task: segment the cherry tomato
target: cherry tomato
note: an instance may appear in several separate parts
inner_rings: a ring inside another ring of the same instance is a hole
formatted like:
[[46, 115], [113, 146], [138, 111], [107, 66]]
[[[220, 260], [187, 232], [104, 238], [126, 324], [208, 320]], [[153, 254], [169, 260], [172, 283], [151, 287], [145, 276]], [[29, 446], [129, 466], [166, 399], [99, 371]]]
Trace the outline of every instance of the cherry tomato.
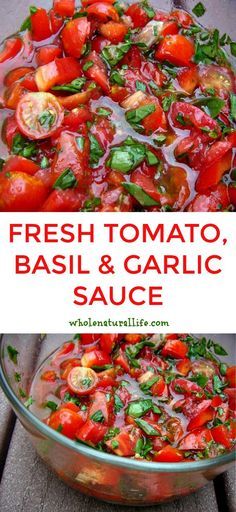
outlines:
[[48, 382], [55, 382], [57, 379], [57, 375], [55, 371], [51, 370], [48, 370], [43, 373], [42, 372], [40, 379], [41, 377], [41, 380]]
[[209, 429], [202, 427], [190, 433], [181, 440], [178, 447], [181, 450], [204, 450], [209, 442], [211, 442], [213, 439], [211, 432]]
[[9, 174], [0, 176], [0, 211], [37, 211], [42, 205], [46, 198], [48, 190], [42, 182], [37, 177], [29, 175], [23, 172], [13, 172]]
[[94, 422], [90, 419], [88, 419], [84, 425], [77, 431], [76, 436], [77, 439], [90, 444], [95, 445], [102, 441], [106, 433], [107, 433], [108, 427], [101, 424], [102, 423]]
[[187, 426], [187, 430], [190, 431], [194, 430], [202, 426], [209, 421], [211, 421], [214, 417], [214, 410], [211, 406], [211, 400], [203, 400], [200, 404], [196, 405], [193, 417], [190, 421]]
[[177, 378], [172, 381], [172, 387], [176, 393], [184, 394], [189, 395], [194, 395], [198, 394], [199, 396], [203, 396], [204, 392], [202, 388], [196, 383], [183, 378]]
[[71, 82], [73, 80], [81, 76], [81, 67], [79, 63], [72, 57], [66, 57], [62, 58], [57, 58], [53, 61], [40, 67], [37, 69], [35, 78], [39, 90], [44, 92], [50, 90], [53, 86]]
[[220, 444], [224, 446], [229, 449], [231, 446], [230, 434], [226, 426], [224, 425], [219, 425], [211, 429], [211, 433], [213, 438], [215, 442]]
[[179, 373], [184, 376], [187, 376], [190, 371], [191, 367], [191, 360], [187, 358], [183, 358], [182, 360], [178, 361], [177, 365], [176, 363], [176, 368]]
[[76, 132], [75, 134], [65, 131], [63, 131], [60, 135], [57, 146], [57, 151], [55, 155], [52, 165], [52, 169], [55, 180], [60, 176], [65, 169], [69, 167], [75, 175], [77, 181], [77, 185], [81, 187], [86, 187], [86, 170], [88, 166], [88, 146], [85, 142], [83, 148], [78, 147], [76, 140]]
[[179, 24], [183, 26], [181, 27], [188, 28], [194, 24], [193, 18], [192, 18], [190, 14], [183, 10], [175, 10], [171, 12], [170, 16], [176, 19], [178, 23]]
[[[92, 393], [96, 387], [98, 383], [98, 378], [95, 372], [91, 368], [87, 368], [76, 366], [71, 369], [67, 377], [67, 382], [71, 391], [79, 395], [88, 395]], [[82, 365], [82, 359], [81, 362]]]
[[61, 409], [52, 413], [48, 421], [48, 425], [53, 429], [58, 431], [67, 437], [71, 439], [75, 439], [77, 432], [86, 421], [86, 416], [83, 410], [78, 413], [63, 406]]
[[132, 20], [133, 24], [133, 28], [141, 28], [145, 26], [148, 22], [149, 18], [146, 12], [139, 3], [135, 3], [131, 5], [130, 5], [126, 11], [126, 16], [130, 16]]
[[44, 92], [27, 93], [20, 101], [17, 106], [16, 115], [17, 122], [21, 132], [28, 137], [32, 139], [43, 139], [52, 135], [62, 124], [64, 118], [64, 114], [59, 102], [57, 100], [54, 95]]
[[129, 457], [133, 456], [135, 453], [135, 449], [137, 442], [141, 437], [139, 429], [133, 427], [133, 426], [129, 426], [121, 429], [119, 433], [110, 441], [106, 441], [106, 444], [110, 450], [120, 456]]
[[5, 76], [4, 80], [4, 84], [7, 87], [11, 86], [13, 83], [19, 80], [32, 71], [34, 71], [34, 68], [32, 67], [20, 67], [9, 71], [9, 73]]
[[124, 23], [112, 21], [110, 21], [105, 24], [102, 24], [99, 29], [101, 34], [107, 39], [114, 44], [117, 44], [123, 41], [126, 34], [127, 34], [128, 28]]
[[198, 85], [199, 79], [197, 66], [191, 66], [191, 67], [181, 70], [177, 77], [179, 83], [182, 89], [189, 94], [192, 94]]
[[90, 24], [85, 17], [81, 17], [83, 18], [78, 18], [68, 22], [61, 34], [63, 45], [66, 53], [73, 57], [78, 58], [81, 56], [84, 46], [89, 36], [90, 32]]
[[192, 58], [194, 55], [194, 44], [188, 39], [180, 34], [175, 35], [169, 35], [165, 37], [160, 43], [155, 53], [155, 59], [162, 61], [167, 61], [177, 66], [190, 66], [192, 62]]
[[92, 62], [93, 64], [92, 66], [85, 70], [85, 74], [89, 79], [93, 80], [102, 88], [104, 92], [108, 93], [110, 89], [109, 81], [108, 79], [106, 67], [104, 63], [97, 53], [93, 50], [86, 58], [84, 62], [85, 66], [87, 62]]
[[229, 206], [230, 202], [228, 193], [227, 188], [223, 183], [219, 183], [217, 186], [212, 188], [213, 189], [204, 193], [206, 194], [197, 194], [192, 202], [188, 206], [187, 211], [205, 212], [213, 212], [220, 211], [225, 209]]
[[229, 95], [229, 93], [233, 91], [234, 87], [234, 77], [232, 72], [229, 68], [223, 67], [213, 64], [212, 65], [203, 67], [200, 70], [199, 76], [201, 89], [205, 92], [209, 89], [213, 89], [215, 94], [216, 95], [225, 98]]

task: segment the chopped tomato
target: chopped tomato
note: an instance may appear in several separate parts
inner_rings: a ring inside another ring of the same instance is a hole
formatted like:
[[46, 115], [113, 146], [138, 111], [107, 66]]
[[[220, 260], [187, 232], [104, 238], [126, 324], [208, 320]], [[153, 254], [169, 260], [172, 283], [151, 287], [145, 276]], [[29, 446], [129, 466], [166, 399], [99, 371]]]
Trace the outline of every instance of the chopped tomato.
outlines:
[[104, 21], [111, 19], [114, 21], [118, 21], [119, 20], [119, 16], [115, 8], [110, 3], [104, 2], [96, 2], [88, 6], [86, 10], [88, 14], [88, 16], [94, 16], [99, 19], [99, 20]]
[[236, 411], [236, 388], [226, 388], [225, 387], [224, 392], [228, 397], [230, 410]]
[[211, 400], [203, 400], [201, 403], [196, 405], [193, 417], [190, 421], [187, 426], [187, 430], [189, 431], [194, 430], [202, 426], [209, 421], [211, 421], [214, 417], [214, 410], [211, 405]]
[[[63, 380], [67, 380], [69, 374], [72, 369], [73, 368], [79, 366], [80, 366], [80, 360], [77, 358], [69, 358], [71, 359], [67, 359], [60, 364], [61, 379]], [[69, 391], [69, 387], [68, 385], [68, 389]]]
[[50, 37], [52, 33], [50, 23], [50, 19], [48, 15], [46, 10], [42, 8], [37, 8], [36, 12], [32, 14], [31, 15], [30, 20], [31, 18], [31, 28], [32, 36], [33, 40], [37, 41], [41, 41]]
[[188, 211], [192, 211], [213, 212], [220, 211], [225, 209], [229, 206], [230, 202], [228, 193], [227, 188], [223, 183], [219, 183], [216, 187], [212, 188], [212, 190], [208, 191], [204, 194], [197, 194], [192, 202], [188, 206]]
[[75, 9], [75, 0], [54, 0], [53, 3], [53, 8], [56, 14], [60, 15], [64, 17], [71, 17], [74, 15]]
[[84, 202], [84, 196], [77, 191], [72, 189], [68, 189], [66, 190], [53, 190], [46, 200], [42, 206], [41, 211], [56, 212], [64, 212], [69, 211], [67, 212], [79, 211], [82, 206]]
[[34, 71], [34, 68], [32, 67], [20, 67], [10, 71], [6, 76], [4, 80], [4, 85], [6, 85], [8, 87], [12, 85], [15, 82], [19, 80], [32, 71]]
[[158, 452], [155, 455], [153, 460], [156, 462], [180, 462], [184, 459], [183, 455], [180, 450], [171, 446], [172, 445], [167, 445]]
[[57, 376], [56, 372], [52, 370], [48, 370], [41, 374], [41, 380], [48, 382], [55, 382], [57, 378]]
[[152, 394], [155, 396], [162, 396], [166, 390], [166, 385], [163, 377], [161, 376], [159, 376], [158, 380], [153, 385], [151, 388]]
[[179, 84], [183, 90], [189, 94], [192, 94], [198, 85], [199, 79], [197, 66], [192, 66], [186, 69], [181, 70], [177, 77]]
[[88, 352], [85, 351], [85, 352], [81, 360], [81, 365], [85, 367], [90, 368], [94, 366], [103, 366], [109, 364], [111, 364], [111, 359], [109, 355], [105, 352], [101, 350], [96, 349]]
[[32, 139], [43, 139], [53, 135], [57, 129], [61, 126], [64, 118], [64, 113], [59, 103], [53, 94], [43, 92], [34, 92], [24, 95], [17, 105], [16, 116], [17, 122], [20, 130], [23, 134]]
[[80, 341], [82, 345], [84, 345], [93, 344], [97, 342], [100, 336], [99, 334], [84, 334], [84, 333], [80, 335]]
[[96, 422], [96, 423], [90, 419], [88, 419], [84, 425], [77, 431], [76, 436], [77, 439], [87, 443], [90, 444], [95, 445], [99, 443], [104, 437], [108, 429], [108, 427]]
[[[202, 193], [206, 192], [206, 190], [218, 184], [225, 172], [229, 170], [231, 166], [232, 156], [232, 152], [230, 149], [226, 154], [209, 166], [206, 166], [200, 173], [195, 186], [197, 192]], [[220, 144], [221, 142], [220, 140], [219, 142], [214, 144]], [[222, 144], [224, 144], [223, 140]]]
[[4, 47], [2, 51], [0, 53], [0, 63], [2, 63], [6, 61], [14, 58], [21, 50], [23, 46], [23, 44], [20, 38], [10, 38], [5, 41]]
[[50, 20], [51, 28], [53, 34], [57, 34], [62, 27], [63, 25], [63, 20], [62, 16], [58, 15], [52, 8], [49, 12], [49, 16]]
[[202, 428], [197, 429], [189, 434], [183, 438], [179, 444], [178, 448], [181, 450], [204, 450], [206, 447], [207, 443], [209, 443], [213, 438], [210, 430], [206, 428], [202, 427]]
[[34, 162], [33, 161], [23, 157], [15, 155], [16, 156], [11, 156], [5, 163], [2, 170], [6, 173], [15, 172], [21, 172], [25, 173], [29, 175], [33, 175], [39, 170], [39, 166]]
[[108, 353], [111, 353], [115, 346], [118, 336], [117, 334], [102, 334], [100, 339], [100, 343], [102, 350]]
[[188, 39], [185, 36], [178, 34], [174, 35], [167, 35], [159, 44], [157, 49], [155, 53], [155, 59], [162, 61], [167, 61], [177, 66], [190, 66], [192, 62], [192, 58], [194, 54], [194, 44]]
[[87, 146], [86, 141], [83, 148], [80, 148], [77, 143], [76, 134], [71, 133], [64, 130], [60, 135], [57, 146], [57, 151], [54, 160], [52, 164], [52, 170], [56, 181], [57, 178], [69, 167], [74, 174], [77, 181], [77, 185], [81, 187], [85, 185], [86, 172], [86, 168], [88, 164], [88, 159]]
[[140, 431], [132, 426], [128, 426], [123, 428], [113, 439], [106, 442], [107, 446], [115, 453], [120, 456], [129, 457], [134, 455], [135, 451], [136, 444], [138, 440], [141, 436], [140, 435]]
[[219, 134], [220, 130], [218, 123], [208, 115], [199, 108], [193, 105], [182, 102], [176, 102], [172, 105], [171, 112], [171, 116], [173, 123], [179, 127], [184, 128], [188, 128], [189, 126], [193, 126], [200, 130], [204, 129], [204, 135], [207, 134], [207, 129], [209, 132], [213, 131]]
[[186, 344], [180, 340], [168, 340], [165, 344], [163, 349], [162, 350], [162, 355], [169, 357], [173, 357], [179, 359], [184, 359], [186, 356], [188, 352], [188, 348]]
[[232, 367], [228, 367], [226, 371], [226, 377], [229, 384], [231, 388], [236, 388], [236, 366], [230, 366]]
[[161, 35], [164, 37], [168, 35], [173, 35], [178, 33], [179, 29], [178, 24], [174, 21], [170, 21], [172, 20], [165, 22], [161, 31]]
[[37, 177], [29, 175], [23, 172], [13, 172], [9, 173], [0, 175], [0, 211], [35, 211], [40, 209], [46, 198], [48, 191], [44, 184]]
[[103, 24], [101, 25], [99, 29], [102, 35], [107, 39], [114, 44], [118, 44], [118, 43], [123, 41], [126, 34], [127, 34], [128, 28], [124, 23], [112, 21], [107, 22], [109, 23]]
[[68, 385], [72, 392], [76, 393], [78, 395], [87, 395], [92, 393], [96, 387], [98, 382], [98, 378], [95, 372], [90, 368], [84, 368], [84, 361], [81, 360], [82, 367], [78, 366], [72, 368], [69, 373], [67, 377], [67, 381]]
[[213, 64], [209, 66], [203, 66], [200, 70], [200, 75], [199, 73], [200, 81], [200, 85], [202, 90], [206, 93], [209, 89], [213, 89], [215, 95], [225, 98], [234, 90], [234, 77], [232, 72], [229, 68], [223, 67]]
[[[102, 419], [102, 423], [104, 424], [108, 424], [109, 418], [110, 417], [109, 404], [110, 401], [107, 398], [106, 393], [99, 391], [95, 391], [94, 395], [92, 397], [92, 401], [91, 405], [89, 409], [89, 416], [92, 420], [94, 418], [93, 417], [96, 413], [101, 412]], [[94, 370], [89, 370], [92, 371]]]
[[86, 65], [86, 63], [92, 63], [92, 65], [85, 70], [85, 74], [89, 79], [93, 80], [102, 88], [104, 92], [108, 93], [110, 89], [109, 81], [108, 79], [106, 67], [104, 63], [98, 54], [94, 51], [92, 51], [85, 59], [83, 68], [85, 69]]
[[45, 65], [38, 68], [35, 77], [39, 92], [40, 91], [46, 91], [50, 90], [53, 86], [71, 82], [73, 80], [81, 76], [81, 67], [79, 63], [72, 57], [65, 57], [63, 58], [57, 58], [53, 61]]
[[179, 25], [180, 25], [185, 28], [189, 28], [190, 26], [194, 24], [193, 18], [192, 17], [189, 13], [184, 10], [175, 10], [171, 12], [170, 16], [176, 19]]
[[211, 429], [211, 433], [213, 438], [215, 442], [220, 444], [226, 447], [226, 448], [230, 448], [231, 446], [230, 434], [229, 431], [225, 425], [219, 425]]
[[63, 30], [61, 35], [64, 48], [66, 53], [73, 57], [78, 58], [81, 56], [84, 46], [88, 39], [90, 32], [90, 24], [85, 17], [77, 18], [71, 21], [69, 21]]
[[55, 58], [60, 57], [61, 57], [62, 51], [58, 46], [44, 46], [46, 47], [41, 47], [37, 52], [36, 56], [37, 62], [38, 65], [41, 66], [45, 65], [55, 60]]
[[190, 371], [191, 367], [191, 360], [187, 358], [184, 358], [178, 362], [176, 366], [177, 369], [180, 374], [184, 376], [187, 376]]
[[48, 425], [55, 430], [56, 430], [71, 439], [75, 439], [77, 432], [86, 421], [86, 414], [83, 410], [77, 413], [75, 411], [71, 410], [66, 407], [62, 407], [61, 409], [52, 413], [48, 420]]
[[135, 3], [131, 5], [130, 5], [126, 11], [126, 16], [130, 16], [132, 20], [133, 24], [133, 28], [141, 28], [145, 26], [148, 22], [149, 18], [146, 12], [139, 3]]
[[189, 380], [181, 378], [177, 378], [173, 380], [172, 385], [173, 388], [176, 393], [184, 394], [189, 395], [194, 395], [199, 394], [197, 395], [202, 396], [204, 395], [204, 391], [203, 390], [197, 383], [189, 381]]

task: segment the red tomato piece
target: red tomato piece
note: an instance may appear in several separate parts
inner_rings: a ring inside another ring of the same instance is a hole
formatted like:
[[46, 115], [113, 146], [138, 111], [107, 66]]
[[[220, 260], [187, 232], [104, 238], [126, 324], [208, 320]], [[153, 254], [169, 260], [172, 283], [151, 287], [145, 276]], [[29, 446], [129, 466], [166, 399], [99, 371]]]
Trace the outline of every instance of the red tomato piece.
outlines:
[[101, 34], [108, 40], [114, 44], [117, 44], [123, 41], [125, 36], [128, 32], [128, 28], [124, 23], [112, 21], [107, 22], [109, 23], [103, 24], [101, 25], [99, 29]]
[[184, 359], [186, 356], [188, 352], [188, 347], [185, 343], [180, 340], [168, 340], [165, 344], [162, 350], [162, 355], [168, 357], [173, 357], [179, 359]]
[[236, 388], [236, 366], [230, 366], [232, 367], [228, 367], [226, 371], [226, 378], [231, 388]]
[[[188, 128], [189, 126], [193, 126], [200, 130], [204, 129], [215, 132], [219, 135], [220, 133], [220, 129], [217, 121], [213, 119], [199, 108], [195, 106], [188, 103], [180, 102], [176, 102], [172, 104], [171, 111], [171, 117], [174, 124], [175, 125], [182, 128]], [[208, 136], [207, 132], [204, 131], [204, 135]], [[208, 137], [212, 140], [210, 136]]]
[[[135, 428], [132, 426], [122, 428], [119, 434], [118, 434], [111, 440], [105, 441], [108, 448], [118, 455], [125, 457], [129, 457], [133, 456], [135, 452], [135, 448], [138, 440], [141, 437], [139, 429]], [[118, 447], [117, 445], [118, 442]]]
[[[92, 398], [92, 402], [89, 409], [89, 417], [92, 418], [94, 414], [96, 414], [100, 410], [103, 416], [103, 424], [108, 424], [110, 414], [109, 407], [109, 401], [107, 400], [106, 393], [100, 391], [96, 391], [93, 396]], [[89, 370], [92, 371], [94, 370]]]
[[183, 10], [175, 10], [171, 12], [170, 16], [176, 19], [178, 23], [179, 24], [183, 26], [181, 27], [188, 28], [194, 24], [193, 18], [192, 18], [190, 14]]
[[77, 191], [73, 189], [68, 189], [66, 190], [53, 190], [49, 196], [42, 206], [41, 211], [56, 212], [64, 212], [69, 211], [67, 212], [79, 211], [83, 204], [85, 197]]
[[118, 21], [119, 17], [118, 13], [115, 8], [111, 4], [104, 2], [96, 2], [90, 5], [89, 5], [87, 9], [86, 10], [88, 14], [88, 16], [94, 16], [100, 20], [102, 21], [106, 21], [110, 19], [114, 21]]
[[133, 28], [141, 28], [145, 26], [148, 23], [149, 19], [148, 15], [139, 3], [135, 3], [131, 5], [130, 5], [126, 11], [125, 13], [126, 15], [131, 17], [133, 24]]
[[90, 419], [88, 419], [84, 425], [77, 431], [76, 436], [77, 439], [87, 443], [90, 444], [95, 445], [102, 441], [106, 433], [107, 433], [108, 427], [101, 424], [102, 423], [94, 422]]
[[[206, 190], [217, 185], [226, 171], [230, 170], [231, 166], [232, 158], [232, 151], [230, 150], [220, 159], [216, 160], [213, 164], [204, 168], [200, 173], [196, 182], [195, 187], [197, 192], [202, 193], [206, 192]], [[219, 144], [222, 142], [219, 140]]]
[[109, 354], [111, 353], [114, 348], [116, 343], [118, 339], [118, 335], [116, 334], [102, 334], [100, 339], [100, 343], [101, 349]]
[[176, 368], [178, 372], [184, 376], [187, 376], [190, 371], [191, 367], [191, 360], [187, 358], [183, 358], [182, 360], [178, 361], [177, 365], [176, 363]]
[[41, 380], [48, 382], [55, 382], [57, 378], [57, 375], [55, 371], [51, 370], [49, 370], [45, 371], [42, 375], [41, 373]]
[[80, 337], [80, 343], [83, 345], [93, 344], [97, 342], [99, 340], [100, 336], [100, 334], [81, 334]]
[[0, 53], [0, 63], [2, 63], [6, 61], [14, 58], [21, 50], [23, 46], [23, 43], [21, 39], [17, 37], [18, 38], [12, 38], [8, 39], [5, 41], [3, 50]]
[[108, 79], [106, 67], [104, 63], [97, 53], [93, 50], [86, 58], [84, 62], [84, 65], [89, 62], [91, 62], [94, 64], [92, 66], [85, 70], [85, 74], [89, 79], [93, 80], [102, 88], [104, 92], [108, 93], [110, 89], [109, 81]]
[[199, 396], [203, 396], [204, 392], [202, 388], [196, 383], [183, 378], [177, 378], [172, 381], [171, 385], [175, 392], [179, 394], [194, 395], [198, 394]]
[[76, 132], [81, 124], [82, 124], [88, 121], [92, 121], [93, 119], [92, 114], [88, 108], [84, 105], [83, 105], [79, 107], [74, 109], [73, 108], [71, 112], [67, 113], [64, 119], [63, 125], [68, 129], [74, 132]]
[[177, 77], [179, 84], [183, 90], [189, 94], [192, 94], [198, 85], [199, 82], [198, 69], [196, 65], [194, 65], [186, 69], [181, 70]]
[[32, 67], [20, 67], [10, 71], [5, 77], [4, 80], [4, 85], [8, 87], [12, 85], [15, 82], [19, 80], [32, 71], [34, 71], [34, 68]]
[[55, 12], [52, 8], [49, 12], [49, 15], [51, 27], [52, 33], [55, 34], [59, 32], [59, 31], [62, 27], [64, 22], [62, 16], [59, 15], [55, 13]]
[[178, 24], [174, 21], [170, 21], [172, 20], [165, 22], [161, 31], [161, 35], [164, 37], [168, 35], [173, 35], [178, 34], [179, 30]]
[[60, 48], [56, 46], [44, 46], [46, 47], [42, 47], [37, 51], [36, 58], [38, 66], [42, 66], [47, 64], [55, 60], [55, 58], [60, 57], [61, 57], [62, 52], [61, 48]]
[[187, 426], [187, 430], [189, 431], [194, 430], [202, 426], [209, 421], [211, 421], [214, 417], [214, 410], [211, 406], [211, 400], [203, 400], [201, 403], [196, 405], [195, 408], [194, 412], [193, 417], [190, 421]]
[[14, 137], [19, 132], [18, 123], [17, 125], [15, 114], [10, 116], [6, 119], [6, 120], [3, 127], [3, 138], [4, 142], [6, 142], [9, 148], [10, 149], [11, 149]]
[[83, 355], [81, 360], [81, 364], [83, 367], [90, 368], [94, 366], [103, 366], [109, 364], [111, 364], [111, 359], [109, 355], [105, 352], [101, 350], [95, 349], [88, 352], [85, 351]]
[[43, 92], [34, 92], [24, 95], [17, 105], [16, 116], [17, 122], [20, 130], [23, 134], [32, 139], [43, 139], [53, 135], [57, 129], [61, 126], [64, 118], [64, 113], [59, 102], [57, 100], [55, 96], [49, 93]]
[[177, 66], [190, 66], [192, 63], [192, 58], [195, 52], [194, 45], [189, 39], [180, 34], [174, 35], [169, 35], [165, 37], [160, 43], [155, 53], [155, 59], [162, 61], [167, 61]]
[[202, 427], [190, 433], [181, 440], [178, 447], [181, 450], [204, 450], [206, 447], [207, 443], [208, 443], [213, 440], [213, 438], [210, 430], [206, 428]]
[[86, 416], [83, 410], [77, 413], [75, 411], [71, 410], [66, 407], [62, 407], [61, 409], [52, 413], [48, 420], [48, 425], [52, 428], [58, 431], [67, 437], [71, 439], [75, 439], [77, 432], [86, 421]]
[[160, 452], [155, 453], [153, 460], [156, 462], [180, 462], [184, 459], [183, 455], [180, 450], [171, 446], [172, 445], [168, 445], [164, 447], [159, 451]]
[[236, 409], [236, 388], [225, 388], [224, 391], [225, 394], [228, 395], [229, 405], [230, 410], [235, 411]]
[[78, 18], [68, 22], [61, 34], [63, 45], [66, 53], [73, 57], [78, 58], [81, 56], [84, 46], [89, 36], [91, 27], [90, 22], [88, 22], [87, 18], [83, 17], [82, 18]]
[[225, 425], [219, 425], [211, 429], [211, 433], [213, 438], [215, 442], [220, 444], [224, 446], [226, 448], [231, 448], [231, 444], [230, 435], [229, 431]]
[[[151, 387], [151, 391], [154, 396], [161, 396], [163, 395], [165, 391], [167, 391], [165, 382], [163, 377], [161, 376], [159, 376], [158, 381], [152, 385], [154, 386]], [[167, 394], [168, 396], [168, 393]]]
[[5, 163], [2, 170], [6, 173], [13, 172], [21, 172], [25, 173], [29, 175], [33, 175], [39, 170], [39, 166], [34, 162], [33, 161], [28, 159], [21, 156], [13, 155], [15, 156], [10, 156], [8, 160]]
[[56, 14], [60, 15], [64, 17], [71, 17], [74, 15], [75, 9], [75, 0], [54, 0], [53, 3], [53, 8]]
[[0, 176], [0, 211], [36, 211], [40, 209], [46, 198], [47, 194], [47, 187], [37, 177], [29, 175], [23, 172], [13, 172], [9, 174]]
[[62, 58], [57, 58], [52, 62], [38, 68], [36, 74], [36, 81], [39, 91], [46, 91], [50, 90], [53, 86], [68, 83], [76, 78], [80, 77], [82, 73], [80, 64], [72, 57], [66, 57]]
[[213, 64], [211, 65], [201, 67], [199, 72], [200, 84], [202, 90], [207, 92], [208, 89], [214, 89], [216, 95], [225, 98], [234, 90], [234, 77], [233, 73], [229, 68], [223, 67]]
[[197, 194], [192, 202], [188, 206], [187, 211], [205, 212], [213, 212], [220, 211], [225, 209], [229, 206], [230, 202], [227, 187], [222, 183], [220, 183], [209, 191], [204, 194]]
[[40, 41], [46, 39], [50, 37], [52, 33], [50, 23], [50, 19], [48, 15], [46, 10], [42, 8], [37, 8], [37, 11], [31, 15], [30, 20], [31, 18], [31, 28], [32, 36], [33, 40], [38, 41]]
[[54, 160], [52, 164], [52, 169], [55, 180], [60, 176], [65, 169], [69, 167], [75, 175], [77, 181], [77, 185], [81, 187], [86, 185], [85, 179], [86, 175], [86, 170], [88, 166], [88, 156], [86, 140], [83, 148], [79, 148], [79, 147], [76, 141], [76, 135], [66, 131], [63, 131], [60, 135], [57, 146], [57, 151]]

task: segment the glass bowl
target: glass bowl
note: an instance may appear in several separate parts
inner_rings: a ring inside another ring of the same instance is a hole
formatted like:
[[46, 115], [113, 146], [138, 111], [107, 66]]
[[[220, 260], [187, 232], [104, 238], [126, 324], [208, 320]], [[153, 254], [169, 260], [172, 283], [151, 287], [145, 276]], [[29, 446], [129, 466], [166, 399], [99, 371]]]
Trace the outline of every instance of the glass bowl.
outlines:
[[[191, 493], [202, 487], [218, 475], [228, 469], [233, 462], [234, 456], [233, 452], [211, 459], [202, 460], [194, 462], [172, 463], [143, 462], [104, 453], [82, 444], [74, 442], [50, 428], [30, 412], [24, 404], [31, 382], [32, 377], [36, 369], [50, 353], [60, 346], [69, 337], [62, 335], [49, 335], [45, 337], [34, 335], [4, 335], [1, 340], [0, 349], [0, 383], [16, 414], [27, 431], [39, 455], [54, 472], [70, 486], [82, 492], [108, 502], [129, 505], [148, 505], [168, 501]], [[235, 342], [232, 335], [217, 336], [218, 340], [228, 349], [229, 355], [226, 360], [232, 363], [235, 359]], [[18, 351], [18, 355], [10, 359], [7, 349], [10, 344]], [[20, 383], [18, 374], [22, 375]]]

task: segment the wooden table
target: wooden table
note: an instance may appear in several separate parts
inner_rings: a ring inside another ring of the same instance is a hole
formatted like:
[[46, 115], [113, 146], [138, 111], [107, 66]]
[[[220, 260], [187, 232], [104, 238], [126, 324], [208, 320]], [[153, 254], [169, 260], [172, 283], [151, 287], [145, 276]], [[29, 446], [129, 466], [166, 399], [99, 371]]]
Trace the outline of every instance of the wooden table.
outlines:
[[[134, 507], [125, 507], [106, 504], [80, 494], [69, 488], [62, 482], [57, 479], [40, 460], [32, 446], [23, 428], [15, 417], [7, 400], [0, 390], [0, 459], [1, 465], [0, 512], [90, 512], [92, 508], [97, 512], [136, 512]], [[153, 512], [156, 508], [160, 512], [217, 512], [236, 512], [235, 495], [235, 480], [234, 469], [217, 477], [214, 482], [209, 483], [206, 487], [196, 493], [168, 504], [155, 507], [144, 507], [144, 512]], [[68, 339], [68, 335], [51, 335], [44, 341], [40, 354], [40, 359], [53, 349], [58, 336], [63, 340]], [[207, 335], [232, 347], [236, 344], [236, 335]], [[26, 335], [33, 349], [36, 345], [36, 335]], [[9, 335], [9, 343], [13, 344], [15, 335]], [[50, 342], [50, 350], [47, 349]]]

